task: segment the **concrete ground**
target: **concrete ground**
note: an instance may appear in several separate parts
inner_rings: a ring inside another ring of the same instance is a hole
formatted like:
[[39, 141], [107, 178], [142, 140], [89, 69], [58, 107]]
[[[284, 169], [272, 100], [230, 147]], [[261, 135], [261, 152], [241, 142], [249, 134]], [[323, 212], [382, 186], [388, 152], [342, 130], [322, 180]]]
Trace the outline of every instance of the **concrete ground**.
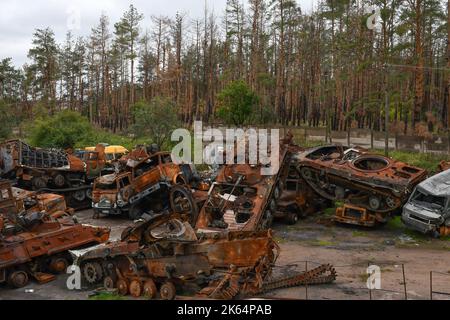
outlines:
[[[274, 273], [275, 278], [292, 272], [305, 269], [305, 261], [308, 261], [308, 270], [320, 263], [329, 263], [335, 266], [338, 276], [336, 282], [328, 285], [290, 288], [277, 290], [266, 294], [267, 298], [312, 299], [324, 300], [347, 299], [385, 299], [405, 299], [402, 266], [404, 264], [407, 299], [430, 299], [430, 271], [441, 272], [433, 274], [433, 291], [450, 293], [450, 240], [441, 240], [431, 239], [406, 231], [401, 227], [389, 225], [375, 229], [365, 229], [333, 224], [328, 217], [322, 215], [306, 219], [293, 226], [289, 226], [279, 223], [274, 226], [276, 239], [282, 249]], [[33, 282], [25, 288], [13, 290], [3, 286], [0, 290], [0, 299], [61, 300], [86, 300], [91, 290], [69, 291], [66, 287], [67, 275], [60, 275], [55, 281], [42, 285]], [[80, 222], [112, 227], [112, 239], [118, 239], [124, 227], [131, 225], [130, 221], [120, 218], [104, 218], [93, 221], [91, 209], [77, 213]], [[366, 286], [367, 275], [366, 268], [369, 263], [381, 267], [381, 290], [369, 292]], [[433, 299], [450, 299], [450, 295], [434, 293]]]

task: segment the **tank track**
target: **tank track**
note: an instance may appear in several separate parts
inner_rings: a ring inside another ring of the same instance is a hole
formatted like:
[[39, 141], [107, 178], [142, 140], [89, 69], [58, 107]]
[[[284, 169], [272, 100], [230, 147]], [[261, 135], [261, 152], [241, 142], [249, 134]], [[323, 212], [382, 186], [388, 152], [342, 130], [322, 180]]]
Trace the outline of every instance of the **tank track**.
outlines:
[[325, 264], [318, 267], [308, 271], [288, 277], [274, 280], [264, 283], [262, 289], [257, 293], [262, 293], [273, 290], [292, 287], [296, 286], [307, 285], [314, 285], [327, 284], [331, 283], [336, 280], [337, 275], [336, 271], [333, 266], [329, 264]]
[[[358, 182], [347, 182], [346, 179], [336, 176], [332, 176], [333, 183], [340, 187], [345, 186], [349, 189], [363, 194], [358, 197], [354, 196], [348, 196], [343, 199], [339, 199], [335, 196], [323, 190], [317, 183], [320, 179], [319, 177], [320, 173], [318, 170], [308, 167], [301, 167], [299, 171], [302, 178], [315, 192], [324, 198], [333, 201], [343, 200], [349, 203], [366, 209], [373, 213], [388, 214], [395, 211], [401, 207], [402, 200], [387, 189], [381, 190], [379, 188], [368, 186]], [[380, 201], [380, 208], [378, 209], [371, 208], [368, 204], [367, 198], [371, 196], [377, 196]], [[311, 177], [305, 176], [303, 168], [311, 171]], [[353, 183], [354, 186], [348, 188], [348, 183]], [[391, 206], [386, 201], [387, 199], [391, 199]], [[367, 201], [356, 201], [363, 198]], [[340, 184], [337, 180], [342, 180]]]

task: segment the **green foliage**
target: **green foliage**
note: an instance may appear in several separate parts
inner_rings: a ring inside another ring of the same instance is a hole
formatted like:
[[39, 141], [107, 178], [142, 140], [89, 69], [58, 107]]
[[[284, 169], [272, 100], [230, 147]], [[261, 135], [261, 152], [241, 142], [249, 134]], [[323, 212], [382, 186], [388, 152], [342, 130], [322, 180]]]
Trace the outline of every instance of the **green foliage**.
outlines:
[[[419, 167], [427, 170], [430, 172], [435, 172], [438, 168], [439, 163], [443, 160], [447, 161], [449, 157], [445, 154], [440, 154], [422, 153], [416, 152], [396, 151], [392, 151], [388, 153], [390, 157], [399, 161], [405, 162], [411, 165]], [[384, 151], [376, 150], [377, 153], [384, 155]]]
[[170, 137], [173, 130], [180, 128], [182, 124], [177, 115], [177, 108], [168, 98], [157, 97], [148, 102], [143, 101], [136, 103], [133, 107], [132, 112], [134, 120], [133, 132], [137, 138], [149, 138], [151, 142], [158, 144], [162, 148], [167, 148], [170, 144]]
[[217, 112], [217, 116], [229, 125], [241, 126], [245, 124], [250, 120], [252, 115], [255, 111], [255, 107], [259, 100], [257, 96], [245, 82], [241, 80], [231, 83], [220, 92], [218, 96], [219, 108]]
[[11, 108], [7, 103], [2, 100], [0, 100], [0, 139], [4, 140], [5, 139], [9, 138], [12, 133], [12, 131], [14, 120], [12, 115]]
[[87, 118], [83, 117], [79, 113], [68, 110], [64, 110], [51, 117], [45, 117], [37, 119], [32, 125], [30, 129], [30, 142], [34, 145], [41, 147], [68, 148], [73, 148], [81, 145], [88, 141], [93, 134], [93, 129]]

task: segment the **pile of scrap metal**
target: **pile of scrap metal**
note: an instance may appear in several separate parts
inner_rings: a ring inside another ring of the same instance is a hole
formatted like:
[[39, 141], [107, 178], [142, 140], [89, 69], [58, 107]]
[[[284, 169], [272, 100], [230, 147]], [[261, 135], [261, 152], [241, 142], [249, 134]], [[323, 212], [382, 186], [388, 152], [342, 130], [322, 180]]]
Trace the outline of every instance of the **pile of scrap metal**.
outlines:
[[426, 234], [430, 234], [436, 237], [450, 235], [450, 169], [436, 175], [426, 180], [418, 185], [412, 194], [408, 202], [403, 208], [402, 219], [403, 223], [408, 227], [412, 229]]
[[10, 286], [18, 288], [26, 286], [31, 276], [40, 283], [44, 283], [54, 280], [54, 273], [64, 273], [71, 261], [71, 257], [67, 250], [79, 248], [83, 248], [108, 241], [110, 232], [109, 228], [94, 227], [76, 223], [72, 217], [68, 216], [66, 211], [61, 209], [65, 208], [65, 204], [60, 204], [52, 207], [51, 214], [45, 211], [45, 207], [52, 203], [52, 198], [48, 201], [44, 199], [38, 200], [34, 204], [28, 205], [29, 198], [15, 199], [10, 183], [6, 181], [0, 181], [0, 283], [7, 282]]
[[[159, 212], [168, 208], [170, 201], [175, 201], [177, 194], [171, 190], [176, 186], [184, 186], [184, 192], [181, 188], [173, 189], [185, 197], [193, 197], [201, 200], [204, 196], [201, 191], [209, 189], [209, 184], [199, 181], [196, 177], [194, 170], [189, 166], [181, 166], [174, 163], [170, 152], [158, 152], [149, 154], [145, 148], [137, 148], [120, 160], [119, 172], [97, 178], [94, 182], [92, 204], [96, 217], [102, 215], [118, 215], [123, 214], [134, 220], [138, 219], [144, 212]], [[191, 188], [197, 188], [197, 192], [191, 193]]]
[[280, 141], [279, 164], [279, 169], [270, 175], [262, 175], [263, 164], [254, 165], [244, 164], [223, 165], [218, 171], [216, 179], [209, 191], [207, 200], [200, 211], [196, 227], [199, 231], [214, 232], [225, 230], [236, 231], [240, 230], [244, 231], [267, 230], [275, 218], [284, 219], [289, 223], [296, 223], [299, 217], [308, 214], [308, 207], [313, 207], [312, 202], [306, 202], [306, 196], [312, 195], [311, 199], [319, 198], [306, 187], [304, 188], [294, 177], [296, 168], [292, 166], [292, 156], [301, 149], [293, 143], [293, 137], [290, 133]]
[[17, 180], [19, 187], [29, 190], [40, 191], [46, 191], [64, 195], [69, 206], [78, 209], [90, 207], [92, 190], [92, 183], [95, 178], [109, 171], [106, 165], [106, 160], [104, 150], [104, 145], [98, 145], [95, 151], [87, 152], [83, 153], [83, 159], [79, 158], [72, 154], [59, 150], [34, 148], [22, 141], [18, 140], [11, 140], [0, 144], [0, 177], [12, 180]]
[[339, 222], [367, 226], [373, 226], [378, 223], [385, 223], [389, 215], [399, 212], [416, 185], [423, 181], [427, 176], [426, 170], [398, 161], [385, 157], [369, 153], [361, 149], [348, 148], [336, 145], [315, 148], [298, 153], [295, 157], [300, 178], [319, 195], [325, 199], [332, 201], [344, 201], [344, 206], [336, 211], [335, 220]]
[[329, 265], [324, 265], [310, 271], [300, 273], [281, 279], [272, 279], [271, 274], [279, 253], [279, 248], [273, 239], [271, 231], [251, 232], [242, 231], [236, 232], [207, 233], [196, 232], [187, 221], [191, 217], [182, 213], [164, 212], [153, 216], [143, 215], [142, 220], [124, 231], [120, 241], [107, 243], [88, 250], [71, 251], [76, 263], [80, 266], [84, 280], [89, 284], [116, 291], [121, 295], [144, 296], [151, 299], [159, 296], [163, 299], [174, 299], [178, 291], [189, 292], [202, 298], [227, 299], [259, 294], [269, 290], [307, 284], [322, 284], [334, 282], [337, 272]]

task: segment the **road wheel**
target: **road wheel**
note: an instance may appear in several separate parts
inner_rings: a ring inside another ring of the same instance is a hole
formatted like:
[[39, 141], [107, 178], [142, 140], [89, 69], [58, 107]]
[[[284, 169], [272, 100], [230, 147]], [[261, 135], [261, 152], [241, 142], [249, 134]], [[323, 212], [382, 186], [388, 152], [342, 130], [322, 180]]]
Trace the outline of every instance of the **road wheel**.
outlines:
[[65, 178], [62, 174], [58, 174], [53, 178], [53, 182], [56, 187], [61, 188], [65, 186]]
[[42, 177], [34, 177], [32, 180], [33, 189], [35, 190], [39, 190], [47, 188], [47, 180]]
[[50, 270], [53, 272], [58, 274], [65, 273], [67, 269], [69, 264], [66, 258], [52, 258], [51, 262], [50, 263]]
[[29, 278], [26, 272], [24, 271], [15, 271], [11, 273], [8, 278], [8, 284], [16, 288], [22, 288], [26, 286], [28, 284]]
[[381, 203], [380, 199], [376, 196], [371, 196], [369, 199], [369, 206], [371, 210], [376, 211], [380, 208], [381, 204]]
[[118, 292], [119, 295], [124, 296], [128, 294], [129, 290], [128, 282], [127, 281], [123, 279], [119, 279], [117, 282], [117, 286]]
[[143, 289], [140, 281], [135, 279], [136, 280], [132, 280], [130, 284], [129, 289], [131, 296], [137, 298], [141, 296]]
[[72, 196], [75, 200], [79, 202], [83, 202], [86, 198], [86, 194], [84, 190], [77, 190], [79, 191], [75, 191], [72, 195]]
[[297, 213], [289, 212], [285, 218], [286, 223], [290, 225], [294, 225], [298, 222], [299, 218]]
[[144, 283], [143, 290], [143, 295], [149, 299], [152, 299], [156, 297], [157, 293], [157, 288], [155, 283], [151, 278]]
[[108, 276], [104, 278], [103, 284], [106, 289], [111, 290], [115, 288], [116, 286], [116, 282], [114, 278], [110, 276]]
[[166, 282], [161, 286], [160, 291], [161, 298], [164, 300], [174, 300], [176, 295], [176, 289], [173, 283], [171, 282]]

